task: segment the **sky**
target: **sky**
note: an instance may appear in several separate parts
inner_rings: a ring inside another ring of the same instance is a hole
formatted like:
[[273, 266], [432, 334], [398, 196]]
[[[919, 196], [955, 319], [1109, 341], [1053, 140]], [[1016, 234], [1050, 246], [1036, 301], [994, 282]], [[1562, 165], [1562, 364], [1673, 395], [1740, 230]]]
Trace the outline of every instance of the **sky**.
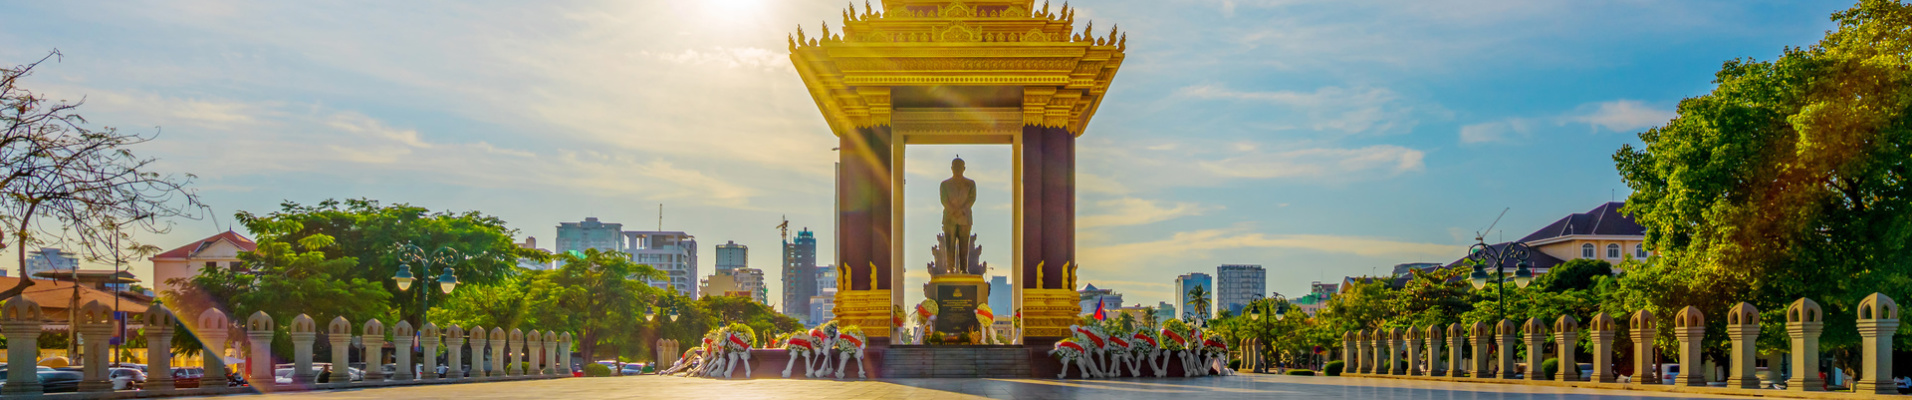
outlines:
[[[213, 208], [213, 218], [174, 221], [170, 232], [137, 236], [163, 249], [178, 247], [229, 228], [235, 211], [271, 212], [284, 203], [357, 198], [495, 215], [548, 248], [558, 223], [595, 217], [639, 230], [661, 227], [698, 236], [704, 272], [713, 269], [714, 246], [731, 240], [752, 247], [751, 266], [767, 271], [772, 302], [781, 299], [778, 222], [818, 231], [821, 262], [833, 261], [832, 194], [835, 140], [789, 61], [785, 35], [841, 23], [842, 1], [773, 0], [465, 2], [275, 2], [184, 0], [17, 2], [0, 10], [0, 64], [19, 65], [61, 51], [22, 85], [61, 99], [86, 100], [80, 112], [96, 125], [159, 135], [134, 149], [163, 171], [197, 174], [193, 186]], [[1628, 195], [1610, 156], [1639, 132], [1668, 121], [1680, 99], [1707, 93], [1720, 63], [1737, 58], [1773, 59], [1786, 46], [1809, 46], [1833, 26], [1827, 16], [1852, 4], [1834, 1], [1550, 1], [1079, 0], [1077, 24], [1118, 25], [1129, 37], [1125, 63], [1078, 146], [1078, 251], [1081, 283], [1117, 290], [1130, 305], [1170, 300], [1174, 277], [1231, 263], [1265, 266], [1270, 292], [1304, 295], [1310, 282], [1389, 271], [1396, 263], [1453, 261], [1506, 209], [1488, 240], [1516, 239], [1556, 219]], [[934, 183], [948, 178], [947, 159], [961, 155], [979, 186], [976, 229], [986, 262], [1009, 270], [1009, 148], [982, 146], [911, 146], [905, 171], [907, 288], [919, 287], [940, 217]], [[151, 263], [139, 262], [131, 270], [150, 277]]]

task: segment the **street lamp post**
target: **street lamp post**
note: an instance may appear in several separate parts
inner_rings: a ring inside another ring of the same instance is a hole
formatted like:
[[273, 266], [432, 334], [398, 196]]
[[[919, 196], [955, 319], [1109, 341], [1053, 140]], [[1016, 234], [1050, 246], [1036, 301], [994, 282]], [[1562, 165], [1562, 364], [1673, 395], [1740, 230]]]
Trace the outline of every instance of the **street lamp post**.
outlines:
[[[1481, 237], [1477, 237], [1477, 244], [1473, 245], [1467, 258], [1475, 263], [1474, 268], [1469, 280], [1472, 286], [1477, 290], [1482, 289], [1492, 281], [1497, 287], [1497, 310], [1500, 320], [1505, 320], [1505, 285], [1508, 281], [1504, 272], [1504, 261], [1515, 261], [1517, 267], [1512, 280], [1517, 288], [1524, 288], [1530, 284], [1533, 278], [1529, 256], [1532, 250], [1523, 242], [1512, 242], [1498, 248], [1486, 245]], [[1495, 269], [1495, 273], [1490, 275], [1485, 270], [1490, 265]]]
[[[395, 246], [394, 252], [401, 263], [399, 269], [392, 278], [401, 292], [407, 291], [418, 278], [412, 273], [411, 264], [419, 265], [421, 273], [426, 276], [432, 275], [433, 266], [442, 267], [442, 272], [434, 280], [443, 294], [450, 294], [459, 283], [452, 265], [464, 262], [469, 256], [449, 247], [444, 247], [428, 252], [418, 246], [408, 243], [403, 243]], [[426, 326], [428, 315], [430, 290], [421, 289], [421, 300], [419, 327]]]

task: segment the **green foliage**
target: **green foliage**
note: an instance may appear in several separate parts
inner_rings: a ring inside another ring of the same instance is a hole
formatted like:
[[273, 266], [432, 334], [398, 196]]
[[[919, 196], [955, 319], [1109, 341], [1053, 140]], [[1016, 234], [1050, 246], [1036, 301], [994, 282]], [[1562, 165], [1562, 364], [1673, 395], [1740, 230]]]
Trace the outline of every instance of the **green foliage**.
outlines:
[[[391, 278], [404, 261], [396, 250], [396, 245], [408, 243], [429, 251], [448, 247], [471, 257], [453, 265], [462, 287], [475, 287], [498, 284], [517, 273], [516, 262], [521, 258], [548, 260], [551, 256], [541, 251], [519, 247], [512, 239], [515, 230], [508, 228], [502, 219], [475, 211], [457, 212], [435, 211], [407, 204], [385, 205], [371, 199], [352, 199], [341, 202], [328, 199], [313, 205], [284, 202], [279, 210], [263, 215], [241, 211], [236, 219], [255, 235], [262, 248], [271, 243], [298, 243], [308, 251], [315, 249], [302, 242], [323, 238], [332, 242], [323, 247], [326, 261], [353, 260], [334, 278], [345, 281], [360, 280], [377, 285], [387, 292], [388, 305], [397, 313], [380, 316], [389, 321], [404, 320], [417, 321], [424, 296], [438, 296], [432, 300], [442, 300], [443, 293], [432, 293], [435, 285], [425, 284], [407, 291], [399, 291]], [[437, 265], [430, 274], [413, 265], [414, 273], [423, 276], [435, 276]]]
[[1344, 361], [1340, 360], [1337, 360], [1326, 363], [1323, 369], [1326, 376], [1338, 376], [1342, 375], [1346, 365]]
[[[1786, 49], [1773, 61], [1738, 59], [1725, 62], [1716, 74], [1712, 93], [1683, 100], [1673, 121], [1640, 134], [1645, 148], [1623, 147], [1613, 156], [1622, 178], [1633, 190], [1624, 211], [1648, 228], [1648, 244], [1658, 254], [1638, 268], [1629, 268], [1623, 283], [1629, 304], [1692, 305], [1716, 314], [1739, 302], [1749, 302], [1764, 312], [1760, 348], [1784, 348], [1779, 312], [1798, 297], [1812, 298], [1824, 306], [1827, 326], [1851, 326], [1857, 301], [1876, 291], [1903, 300], [1912, 292], [1912, 178], [1912, 60], [1912, 6], [1891, 0], [1865, 0], [1831, 17], [1838, 26], [1814, 46]], [[1854, 348], [1859, 336], [1852, 329], [1827, 329], [1821, 343], [1830, 352]], [[1709, 318], [1709, 338], [1721, 331], [1723, 318]], [[1901, 334], [1900, 346], [1912, 343]]]
[[1553, 267], [1546, 273], [1535, 278], [1531, 287], [1549, 291], [1590, 290], [1601, 279], [1610, 279], [1613, 275], [1613, 269], [1611, 264], [1605, 260], [1593, 259], [1574, 259]]
[[1560, 367], [1560, 361], [1556, 358], [1548, 358], [1543, 361], [1541, 370], [1545, 380], [1555, 380]]
[[[256, 251], [240, 253], [240, 260], [250, 271], [221, 268], [205, 268], [191, 278], [175, 278], [175, 289], [167, 291], [168, 304], [178, 316], [196, 316], [208, 308], [219, 306], [234, 321], [242, 321], [253, 313], [262, 311], [274, 318], [279, 328], [273, 341], [273, 353], [287, 357], [291, 356], [291, 343], [287, 331], [292, 317], [305, 314], [322, 323], [340, 315], [358, 323], [376, 317], [386, 317], [390, 309], [390, 294], [378, 284], [354, 276], [355, 257], [327, 258], [327, 251], [334, 242], [322, 233], [296, 241], [300, 248], [288, 241], [261, 241]], [[182, 323], [195, 318], [181, 318]], [[190, 335], [180, 335], [191, 342]]]
[[[1311, 370], [1303, 369], [1291, 369], [1286, 372], [1286, 375], [1299, 376], [1314, 376], [1316, 375], [1315, 371]], [[1338, 370], [1337, 372], [1332, 375], [1338, 375]]]
[[583, 372], [586, 377], [606, 377], [611, 376], [611, 369], [607, 366], [594, 362], [584, 364]]

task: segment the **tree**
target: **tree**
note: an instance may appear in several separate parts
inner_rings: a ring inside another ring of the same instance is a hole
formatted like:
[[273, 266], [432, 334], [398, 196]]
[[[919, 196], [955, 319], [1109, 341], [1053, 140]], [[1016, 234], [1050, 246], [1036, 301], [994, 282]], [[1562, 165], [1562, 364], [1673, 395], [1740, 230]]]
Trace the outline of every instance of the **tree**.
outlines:
[[[1766, 312], [1761, 346], [1780, 344], [1779, 311], [1796, 298], [1810, 297], [1824, 305], [1827, 326], [1850, 326], [1858, 300], [1876, 291], [1900, 299], [1912, 294], [1912, 181], [1912, 61], [1912, 6], [1890, 0], [1866, 0], [1831, 17], [1839, 26], [1812, 47], [1786, 49], [1775, 61], [1740, 59], [1724, 62], [1711, 93], [1681, 101], [1675, 119], [1640, 134], [1645, 148], [1623, 147], [1613, 156], [1619, 173], [1634, 191], [1623, 211], [1647, 228], [1649, 246], [1659, 253], [1638, 271], [1628, 269], [1626, 281], [1654, 286], [1637, 286], [1640, 306], [1690, 304], [1717, 314], [1735, 302], [1746, 301]], [[1850, 329], [1827, 329], [1821, 342], [1830, 350], [1852, 348], [1859, 337]], [[1632, 279], [1636, 272], [1656, 279]], [[1711, 332], [1722, 318], [1711, 318]]]
[[1203, 286], [1197, 285], [1190, 288], [1185, 295], [1187, 300], [1188, 307], [1197, 309], [1193, 314], [1204, 321], [1208, 319], [1210, 311], [1211, 301], [1209, 298], [1209, 293]]
[[1531, 286], [1548, 291], [1587, 290], [1593, 288], [1598, 279], [1609, 278], [1613, 276], [1612, 264], [1604, 260], [1594, 259], [1574, 259], [1553, 267], [1546, 273], [1534, 278]]
[[[518, 247], [511, 237], [516, 231], [507, 227], [502, 219], [475, 211], [458, 212], [434, 211], [409, 204], [384, 205], [371, 199], [352, 199], [341, 202], [329, 199], [310, 206], [287, 201], [281, 204], [280, 210], [263, 215], [241, 211], [236, 218], [258, 237], [258, 243], [288, 242], [319, 234], [333, 238], [335, 244], [326, 255], [333, 258], [353, 258], [357, 264], [343, 278], [356, 278], [379, 283], [389, 292], [396, 314], [389, 317], [416, 321], [427, 290], [399, 291], [391, 279], [403, 262], [397, 252], [397, 245], [408, 243], [428, 250], [448, 247], [470, 257], [453, 266], [463, 287], [479, 287], [503, 282], [518, 271], [515, 265], [519, 259], [549, 260], [551, 256], [543, 251]], [[415, 268], [416, 273], [428, 273]]]
[[220, 308], [236, 321], [241, 321], [252, 313], [262, 311], [279, 321], [279, 332], [275, 335], [274, 350], [281, 355], [290, 356], [291, 346], [286, 331], [293, 316], [305, 314], [322, 323], [340, 315], [352, 321], [362, 321], [386, 315], [390, 295], [377, 283], [349, 276], [357, 261], [352, 258], [328, 258], [323, 250], [333, 247], [332, 239], [324, 235], [312, 235], [299, 240], [297, 249], [290, 243], [280, 241], [260, 243], [257, 250], [239, 254], [245, 269], [205, 268], [191, 278], [174, 278], [174, 288], [166, 293], [170, 305], [184, 322], [210, 308]]
[[[125, 263], [129, 255], [112, 245], [123, 244], [129, 249], [140, 247], [130, 234], [136, 229], [160, 234], [170, 230], [170, 217], [195, 217], [203, 207], [196, 193], [187, 188], [194, 176], [162, 174], [152, 171], [156, 159], [137, 156], [131, 149], [156, 137], [122, 133], [113, 127], [89, 128], [87, 120], [76, 112], [85, 102], [52, 101], [18, 85], [43, 62], [60, 55], [57, 50], [32, 63], [0, 70], [0, 166], [0, 226], [0, 243], [11, 242], [18, 254], [20, 276], [26, 277], [26, 251], [31, 246], [55, 244], [75, 248], [88, 259]], [[0, 291], [0, 298], [16, 297], [34, 282], [23, 278], [13, 287]]]
[[633, 346], [632, 336], [637, 332], [643, 309], [659, 290], [645, 283], [645, 279], [663, 279], [666, 275], [652, 267], [631, 262], [628, 254], [614, 251], [604, 252], [588, 248], [582, 253], [566, 253], [559, 257], [560, 267], [551, 271], [542, 271], [534, 275], [528, 287], [529, 310], [551, 310], [527, 315], [526, 321], [540, 327], [559, 327], [578, 332], [579, 351], [587, 357], [615, 356], [627, 349], [634, 350], [645, 346]]

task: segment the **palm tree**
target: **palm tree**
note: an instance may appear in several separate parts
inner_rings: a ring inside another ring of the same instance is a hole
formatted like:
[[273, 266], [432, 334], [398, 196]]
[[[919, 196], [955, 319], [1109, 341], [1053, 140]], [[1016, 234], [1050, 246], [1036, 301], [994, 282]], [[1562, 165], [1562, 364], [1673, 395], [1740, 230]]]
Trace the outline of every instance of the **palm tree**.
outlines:
[[1157, 329], [1157, 318], [1158, 308], [1153, 306], [1142, 307], [1142, 312], [1144, 316], [1142, 323], [1145, 328], [1152, 330]]
[[1208, 291], [1203, 287], [1198, 285], [1189, 289], [1186, 295], [1188, 300], [1188, 306], [1199, 310], [1194, 314], [1202, 321], [1206, 321], [1209, 316], [1209, 309], [1211, 304]]

